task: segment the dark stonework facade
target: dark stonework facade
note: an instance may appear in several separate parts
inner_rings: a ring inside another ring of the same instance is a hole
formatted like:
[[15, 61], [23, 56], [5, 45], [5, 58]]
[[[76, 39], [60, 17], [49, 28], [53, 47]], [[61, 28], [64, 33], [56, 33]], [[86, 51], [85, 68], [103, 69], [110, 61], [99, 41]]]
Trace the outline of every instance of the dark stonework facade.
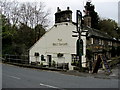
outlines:
[[[97, 62], [99, 56], [104, 55], [108, 61], [109, 60], [110, 60], [111, 57], [114, 57], [117, 56], [117, 54], [114, 56], [113, 55], [115, 52], [112, 51], [115, 47], [116, 51], [119, 46], [120, 48], [120, 41], [118, 41], [114, 39], [107, 34], [105, 34], [105, 33], [95, 29], [88, 27], [85, 28], [85, 26], [83, 30], [88, 30], [88, 34], [87, 32], [88, 35], [86, 37], [86, 53], [87, 51], [86, 56], [88, 64], [87, 62], [88, 68], [89, 66], [90, 61], [92, 64], [92, 69], [96, 63], [96, 60]], [[91, 58], [88, 57], [91, 55]]]

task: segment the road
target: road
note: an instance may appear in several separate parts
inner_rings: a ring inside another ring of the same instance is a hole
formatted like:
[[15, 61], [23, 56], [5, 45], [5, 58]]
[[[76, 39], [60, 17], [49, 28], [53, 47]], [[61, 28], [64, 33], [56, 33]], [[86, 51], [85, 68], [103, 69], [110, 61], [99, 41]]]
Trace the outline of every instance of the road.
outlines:
[[90, 77], [83, 77], [71, 75], [67, 75], [59, 73], [60, 72], [47, 71], [32, 69], [19, 67], [5, 64], [3, 64], [2, 67], [2, 88], [55, 88], [59, 89], [68, 88], [118, 88], [118, 80], [116, 79], [102, 79]]

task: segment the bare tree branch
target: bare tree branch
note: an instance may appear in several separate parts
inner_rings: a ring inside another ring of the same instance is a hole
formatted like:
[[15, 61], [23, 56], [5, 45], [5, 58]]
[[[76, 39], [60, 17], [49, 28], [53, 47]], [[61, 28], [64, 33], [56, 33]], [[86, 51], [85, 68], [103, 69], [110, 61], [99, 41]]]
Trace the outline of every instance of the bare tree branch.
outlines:
[[38, 3], [38, 2], [29, 3], [31, 2], [22, 3], [16, 2], [17, 1], [10, 2], [6, 0], [2, 0], [4, 1], [0, 1], [0, 7], [1, 5], [0, 9], [0, 13], [4, 15], [9, 19], [10, 19], [11, 24], [16, 25], [14, 24], [19, 24], [19, 22], [24, 23], [24, 24], [29, 26], [33, 28], [37, 25], [40, 24], [44, 27], [48, 26], [48, 22], [49, 22], [48, 16], [50, 15], [50, 11], [49, 10], [45, 12], [45, 6], [43, 2]]

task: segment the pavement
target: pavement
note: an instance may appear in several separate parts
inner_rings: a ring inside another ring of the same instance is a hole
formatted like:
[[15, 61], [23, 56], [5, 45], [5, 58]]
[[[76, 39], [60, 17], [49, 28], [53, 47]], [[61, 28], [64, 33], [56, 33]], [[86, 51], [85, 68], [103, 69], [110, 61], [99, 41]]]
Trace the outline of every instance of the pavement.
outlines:
[[110, 75], [106, 74], [105, 70], [101, 69], [98, 70], [98, 73], [92, 74], [94, 73], [89, 73], [81, 72], [73, 70], [65, 72], [60, 72], [62, 73], [72, 75], [86, 77], [91, 77], [95, 78], [108, 79], [120, 79], [120, 72], [119, 74], [120, 70], [119, 72], [120, 68], [120, 64], [117, 65], [117, 66], [111, 69], [112, 73], [108, 74]]

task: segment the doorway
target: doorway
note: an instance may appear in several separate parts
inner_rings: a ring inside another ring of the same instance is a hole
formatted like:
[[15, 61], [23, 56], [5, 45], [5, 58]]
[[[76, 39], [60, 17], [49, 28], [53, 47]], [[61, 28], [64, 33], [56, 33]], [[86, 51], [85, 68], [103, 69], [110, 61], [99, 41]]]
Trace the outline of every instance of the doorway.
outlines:
[[48, 63], [49, 67], [51, 67], [52, 57], [51, 55], [47, 55]]

